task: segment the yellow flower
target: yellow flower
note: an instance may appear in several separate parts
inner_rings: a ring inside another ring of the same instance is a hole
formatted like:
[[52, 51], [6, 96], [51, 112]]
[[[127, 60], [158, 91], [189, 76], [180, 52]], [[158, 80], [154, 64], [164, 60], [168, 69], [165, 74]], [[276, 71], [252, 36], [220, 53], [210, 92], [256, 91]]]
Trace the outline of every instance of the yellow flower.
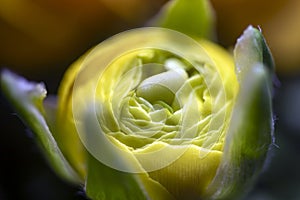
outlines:
[[[73, 182], [84, 184], [87, 195], [95, 200], [102, 199], [231, 199], [245, 192], [261, 170], [266, 159], [269, 147], [272, 143], [271, 75], [273, 71], [272, 58], [261, 32], [250, 25], [238, 40], [234, 50], [234, 56], [215, 44], [194, 35], [199, 31], [188, 28], [188, 32], [193, 38], [177, 31], [164, 28], [142, 28], [121, 33], [103, 42], [88, 52], [72, 65], [63, 78], [58, 95], [58, 103], [51, 107], [47, 99], [43, 102], [47, 92], [42, 84], [31, 83], [7, 71], [3, 72], [1, 78], [4, 92], [14, 105], [20, 115], [36, 134], [53, 166], [61, 176]], [[160, 21], [164, 27], [174, 26], [173, 19], [178, 19], [186, 8], [186, 1], [179, 0], [170, 10], [170, 19]], [[207, 10], [205, 1], [195, 1]], [[177, 28], [184, 32], [184, 22]], [[203, 35], [209, 32], [200, 30]]]

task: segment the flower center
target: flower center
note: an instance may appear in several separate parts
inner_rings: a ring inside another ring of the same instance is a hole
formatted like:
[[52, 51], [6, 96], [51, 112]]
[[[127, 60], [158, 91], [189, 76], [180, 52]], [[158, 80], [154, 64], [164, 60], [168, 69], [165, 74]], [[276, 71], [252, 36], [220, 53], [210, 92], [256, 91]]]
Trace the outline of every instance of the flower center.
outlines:
[[[205, 139], [209, 131], [212, 115], [212, 99], [204, 78], [202, 72], [210, 67], [201, 62], [196, 68], [191, 66], [187, 61], [173, 54], [163, 50], [151, 49], [133, 51], [121, 57], [126, 57], [127, 62], [118, 59], [110, 65], [123, 65], [120, 77], [114, 84], [113, 91], [107, 99], [112, 104], [104, 107], [111, 107], [112, 114], [105, 117], [111, 116], [114, 129], [106, 127], [102, 130], [108, 130], [107, 134], [111, 135], [129, 147], [134, 149], [142, 147], [155, 141], [162, 141], [171, 144], [187, 144], [196, 143], [201, 145]], [[110, 73], [109, 70], [104, 73]]]

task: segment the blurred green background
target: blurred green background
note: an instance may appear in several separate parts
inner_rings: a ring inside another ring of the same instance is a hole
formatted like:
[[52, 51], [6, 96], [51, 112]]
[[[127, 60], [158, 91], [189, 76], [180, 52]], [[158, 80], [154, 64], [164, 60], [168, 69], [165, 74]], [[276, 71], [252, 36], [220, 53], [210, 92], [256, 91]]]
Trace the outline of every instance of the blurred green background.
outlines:
[[[109, 37], [122, 31], [141, 26], [157, 13], [161, 7], [168, 0], [0, 0], [0, 67], [10, 69], [31, 80], [45, 82], [49, 94], [55, 94], [63, 74], [67, 67], [88, 49]], [[225, 47], [231, 49], [237, 38], [249, 24], [261, 27], [275, 58], [278, 81], [274, 95], [274, 105], [276, 124], [275, 136], [278, 147], [274, 147], [271, 151], [271, 158], [268, 165], [258, 182], [244, 200], [295, 200], [300, 199], [300, 173], [296, 172], [300, 169], [300, 25], [300, 1], [294, 0], [263, 1], [257, 0], [210, 0], [215, 10], [216, 34], [217, 41]], [[0, 93], [0, 133], [0, 200], [7, 200], [22, 199], [26, 200], [79, 199], [86, 199], [81, 188], [62, 181], [47, 164], [33, 138], [33, 134], [25, 127]]]

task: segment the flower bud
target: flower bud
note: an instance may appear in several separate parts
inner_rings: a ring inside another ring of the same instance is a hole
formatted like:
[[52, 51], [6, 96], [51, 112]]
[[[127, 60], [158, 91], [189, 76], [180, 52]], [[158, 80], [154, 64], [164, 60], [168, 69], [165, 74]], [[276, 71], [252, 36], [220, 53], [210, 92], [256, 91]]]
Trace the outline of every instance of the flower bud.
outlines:
[[248, 190], [262, 169], [272, 140], [273, 126], [271, 96], [272, 89], [271, 78], [273, 71], [272, 57], [261, 32], [250, 25], [238, 40], [234, 50], [234, 57], [217, 45], [202, 38], [192, 38], [178, 31], [162, 28], [142, 28], [121, 33], [105, 41], [94, 48], [81, 58], [69, 69], [61, 83], [55, 114], [51, 116], [51, 109], [47, 103], [41, 104], [46, 92], [42, 85], [28, 82], [4, 70], [1, 79], [4, 91], [24, 120], [35, 132], [51, 161], [60, 174], [74, 182], [84, 183], [87, 195], [93, 199], [231, 199]]

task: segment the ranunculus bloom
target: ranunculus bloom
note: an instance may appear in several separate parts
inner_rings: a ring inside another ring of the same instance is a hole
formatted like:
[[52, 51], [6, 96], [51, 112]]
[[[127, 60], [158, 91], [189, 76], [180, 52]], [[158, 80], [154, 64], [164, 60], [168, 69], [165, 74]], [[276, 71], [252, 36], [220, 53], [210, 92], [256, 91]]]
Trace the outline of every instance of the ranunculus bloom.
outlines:
[[[263, 168], [272, 139], [273, 123], [272, 119], [271, 96], [273, 65], [271, 54], [260, 31], [250, 26], [238, 40], [234, 50], [234, 57], [219, 46], [202, 38], [191, 37], [173, 30], [161, 28], [145, 28], [133, 30], [119, 34], [100, 44], [83, 56], [69, 68], [62, 81], [59, 91], [57, 104], [49, 99], [43, 100], [47, 94], [43, 85], [29, 82], [7, 71], [3, 72], [1, 78], [4, 91], [24, 120], [36, 134], [55, 169], [65, 178], [76, 183], [84, 184], [87, 195], [94, 199], [231, 199], [246, 191]], [[189, 34], [198, 32], [191, 29], [187, 29]]]

